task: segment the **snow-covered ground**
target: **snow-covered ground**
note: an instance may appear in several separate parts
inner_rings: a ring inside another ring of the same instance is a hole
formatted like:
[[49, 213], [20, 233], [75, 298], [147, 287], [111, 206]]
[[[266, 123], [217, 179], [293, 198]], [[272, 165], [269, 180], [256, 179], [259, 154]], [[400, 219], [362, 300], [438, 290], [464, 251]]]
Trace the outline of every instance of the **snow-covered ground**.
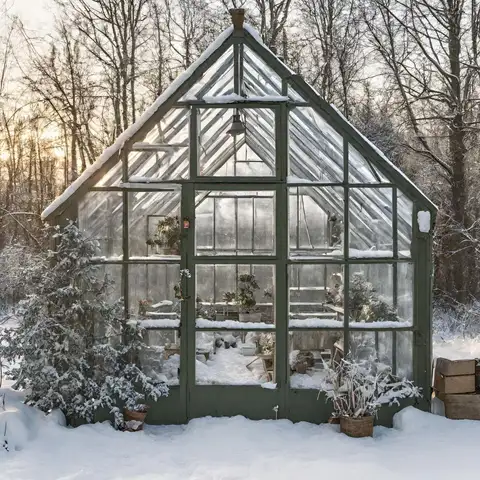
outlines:
[[[478, 478], [478, 466], [475, 461], [480, 433], [480, 422], [448, 420], [442, 417], [424, 413], [410, 407], [396, 415], [394, 428], [375, 427], [374, 438], [352, 439], [338, 432], [338, 426], [302, 423], [294, 424], [285, 420], [250, 421], [242, 417], [197, 419], [184, 426], [147, 426], [146, 431], [138, 433], [125, 433], [116, 431], [106, 424], [87, 425], [74, 429], [64, 427], [53, 421], [49, 421], [38, 412], [22, 413], [16, 417], [31, 422], [31, 428], [23, 432], [19, 439], [19, 450], [7, 452], [0, 450], [0, 479], [11, 480], [91, 480], [126, 479], [137, 480], [262, 479], [322, 478], [384, 480], [434, 478], [438, 480], [456, 478]], [[11, 395], [5, 412], [0, 411], [0, 420], [19, 406]]]

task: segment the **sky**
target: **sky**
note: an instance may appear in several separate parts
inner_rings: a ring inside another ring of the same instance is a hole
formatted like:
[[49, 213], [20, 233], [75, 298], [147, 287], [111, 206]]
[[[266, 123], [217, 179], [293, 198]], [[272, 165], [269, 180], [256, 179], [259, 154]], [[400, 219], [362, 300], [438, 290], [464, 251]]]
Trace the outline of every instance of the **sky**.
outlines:
[[53, 22], [53, 15], [52, 0], [7, 0], [7, 5], [10, 5], [9, 13], [18, 15], [21, 19], [27, 29], [31, 29], [40, 32], [47, 32], [51, 29]]

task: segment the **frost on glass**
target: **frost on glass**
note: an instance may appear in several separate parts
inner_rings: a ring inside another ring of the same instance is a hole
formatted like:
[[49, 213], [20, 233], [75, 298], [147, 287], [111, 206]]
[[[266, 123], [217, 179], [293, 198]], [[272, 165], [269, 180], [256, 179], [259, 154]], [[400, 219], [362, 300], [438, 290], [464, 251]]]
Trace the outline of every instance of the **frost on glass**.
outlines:
[[197, 192], [195, 216], [196, 220], [196, 255], [273, 255], [275, 251], [275, 193], [267, 191], [244, 191], [234, 192], [207, 191], [203, 192]]
[[176, 287], [179, 283], [180, 277], [180, 269], [178, 264], [132, 264], [128, 266], [128, 281], [129, 303], [130, 316], [139, 320], [141, 325], [146, 328], [150, 328], [179, 327], [178, 321], [180, 317], [180, 311], [181, 303], [176, 295]]
[[83, 196], [79, 203], [78, 210], [78, 222], [79, 228], [86, 237], [96, 240], [98, 243], [99, 249], [98, 256], [108, 258], [117, 258], [122, 255], [122, 236], [123, 232], [122, 223], [123, 201], [121, 192], [105, 192], [89, 192]]
[[388, 183], [388, 180], [370, 160], [365, 158], [356, 148], [349, 144], [349, 183]]
[[344, 224], [343, 220], [344, 208], [344, 190], [340, 187], [318, 187], [299, 186], [289, 188], [289, 251], [290, 257], [300, 258], [311, 257], [343, 257]]
[[249, 47], [245, 46], [243, 48], [243, 88], [247, 96], [265, 96], [272, 95], [276, 96], [281, 95], [282, 89], [282, 80], [278, 74], [269, 66], [254, 52]]
[[152, 328], [145, 328], [143, 335], [146, 346], [140, 353], [137, 360], [140, 367], [144, 373], [153, 379], [160, 382], [164, 382], [170, 386], [179, 385], [180, 359], [180, 336], [177, 330], [167, 331], [169, 330], [160, 330]]
[[306, 181], [329, 182], [343, 182], [343, 137], [337, 132], [311, 107], [297, 107], [290, 112], [289, 117], [289, 176]]
[[200, 100], [205, 96], [220, 96], [233, 93], [234, 83], [234, 64], [233, 47], [229, 47], [220, 57], [187, 92], [181, 97], [180, 101]]
[[[275, 119], [273, 111], [267, 108], [257, 109], [212, 108], [200, 110], [198, 146], [200, 175], [209, 176], [273, 176], [275, 172]], [[245, 127], [245, 131], [234, 135], [228, 132], [236, 115]]]
[[275, 334], [271, 332], [263, 332], [251, 330], [239, 331], [232, 330], [219, 332], [205, 331], [196, 331], [196, 350], [195, 369], [197, 385], [252, 385], [271, 384], [275, 383]]
[[178, 108], [169, 111], [145, 136], [141, 141], [135, 143], [128, 155], [128, 167], [129, 183], [143, 183], [157, 180], [185, 179], [189, 177], [189, 110]]
[[398, 190], [397, 197], [397, 224], [398, 246], [398, 253], [399, 257], [404, 257], [408, 258], [411, 257], [412, 235], [413, 202], [401, 192]]
[[313, 331], [290, 331], [288, 337], [289, 357], [288, 357], [290, 376], [290, 388], [297, 389], [314, 389], [318, 390], [321, 386], [325, 379], [325, 363], [332, 366], [344, 356], [344, 349], [343, 332], [334, 330], [315, 330]]
[[343, 283], [343, 266], [332, 264], [298, 264], [289, 266], [289, 324], [291, 328], [343, 328], [343, 301], [340, 296]]
[[275, 271], [273, 265], [264, 265], [219, 264], [215, 265], [196, 265], [196, 322], [198, 327], [229, 328], [273, 328], [275, 320], [274, 309], [275, 287]]
[[173, 190], [150, 192], [129, 192], [129, 256], [137, 259], [154, 258], [169, 256], [180, 256], [181, 233], [180, 210], [181, 192]]
[[392, 200], [392, 188], [350, 188], [349, 193], [349, 256], [352, 258], [364, 258], [393, 257], [393, 224], [392, 217], [393, 213]]

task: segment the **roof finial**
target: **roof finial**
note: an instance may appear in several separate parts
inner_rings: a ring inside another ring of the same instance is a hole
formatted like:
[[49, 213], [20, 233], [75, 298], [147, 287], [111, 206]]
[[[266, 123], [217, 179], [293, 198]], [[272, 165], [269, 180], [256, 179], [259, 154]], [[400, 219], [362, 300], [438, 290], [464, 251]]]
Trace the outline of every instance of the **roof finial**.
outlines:
[[243, 26], [245, 14], [245, 9], [241, 8], [233, 8], [229, 10], [230, 15], [231, 14], [233, 26], [234, 26], [234, 30], [243, 30]]

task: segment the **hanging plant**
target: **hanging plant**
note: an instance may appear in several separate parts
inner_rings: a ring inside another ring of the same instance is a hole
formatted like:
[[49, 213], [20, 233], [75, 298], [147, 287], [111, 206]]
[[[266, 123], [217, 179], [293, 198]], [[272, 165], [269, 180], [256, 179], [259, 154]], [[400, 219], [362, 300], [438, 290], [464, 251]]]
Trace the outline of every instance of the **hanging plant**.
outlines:
[[158, 248], [167, 250], [169, 251], [164, 253], [177, 254], [180, 252], [181, 236], [181, 230], [180, 221], [178, 216], [167, 216], [159, 221], [154, 234], [152, 238], [147, 239], [147, 245]]

